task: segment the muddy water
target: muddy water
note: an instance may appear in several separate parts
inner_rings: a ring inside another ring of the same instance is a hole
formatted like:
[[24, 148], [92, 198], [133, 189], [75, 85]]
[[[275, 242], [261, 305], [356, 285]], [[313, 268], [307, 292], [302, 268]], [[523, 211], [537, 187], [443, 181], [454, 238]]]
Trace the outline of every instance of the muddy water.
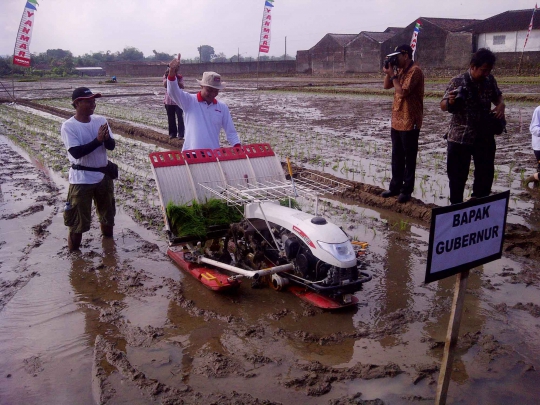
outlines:
[[[65, 246], [66, 232], [59, 209], [66, 192], [65, 175], [50, 169], [46, 163], [65, 156], [53, 126], [44, 136], [31, 132], [47, 124], [46, 120], [18, 125], [16, 134], [8, 129], [16, 124], [1, 126], [0, 275], [0, 403], [16, 404], [169, 403], [336, 403], [354, 403], [378, 399], [387, 404], [432, 403], [453, 292], [453, 278], [424, 286], [428, 231], [426, 223], [390, 211], [333, 200], [324, 212], [352, 236], [370, 243], [364, 266], [374, 277], [357, 295], [359, 307], [333, 313], [323, 312], [303, 303], [291, 294], [276, 292], [268, 288], [252, 289], [247, 279], [236, 293], [222, 295], [203, 289], [199, 283], [178, 270], [165, 254], [166, 249], [146, 158], [155, 145], [119, 137], [115, 159], [130, 173], [116, 183], [119, 206], [114, 239], [101, 239], [96, 222], [83, 240], [81, 253], [69, 254]], [[471, 271], [459, 344], [450, 388], [449, 403], [534, 404], [539, 397], [540, 321], [539, 280], [536, 261], [514, 255], [505, 255], [502, 259]], [[223, 95], [238, 119], [243, 138], [270, 141], [277, 150], [333, 175], [380, 186], [389, 162], [389, 144], [386, 135], [389, 97], [345, 96], [344, 105], [353, 106], [355, 114], [348, 114], [335, 96], [240, 92]], [[518, 187], [519, 172], [495, 186], [512, 189], [511, 221], [534, 227], [538, 197]], [[440, 180], [442, 191], [434, 180], [425, 184], [433, 201], [445, 206], [444, 157], [422, 160], [420, 171]], [[515, 130], [503, 144], [506, 151], [497, 163], [510, 168], [512, 153], [529, 152], [525, 134]], [[435, 134], [426, 133], [425, 156], [435, 156], [444, 152]], [[144, 118], [143, 110], [156, 96], [137, 97], [131, 109]], [[33, 152], [29, 155], [4, 136], [13, 135]], [[427, 120], [428, 126], [443, 129], [437, 114]], [[531, 167], [524, 158], [507, 171]], [[510, 111], [532, 111], [532, 106], [509, 106]], [[109, 105], [107, 112], [114, 111], [114, 98], [98, 100]], [[255, 100], [264, 106], [258, 114], [253, 107]], [[312, 158], [319, 154], [326, 162]]]

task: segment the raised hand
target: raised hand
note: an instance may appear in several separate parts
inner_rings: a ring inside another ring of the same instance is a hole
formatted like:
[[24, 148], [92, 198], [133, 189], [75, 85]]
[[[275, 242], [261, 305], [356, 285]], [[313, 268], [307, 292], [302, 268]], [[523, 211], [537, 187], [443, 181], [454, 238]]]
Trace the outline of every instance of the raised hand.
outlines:
[[169, 64], [169, 68], [170, 72], [169, 71], [169, 76], [176, 76], [178, 72], [180, 64], [180, 59], [181, 55], [179, 54], [178, 53], [178, 57], [172, 60]]

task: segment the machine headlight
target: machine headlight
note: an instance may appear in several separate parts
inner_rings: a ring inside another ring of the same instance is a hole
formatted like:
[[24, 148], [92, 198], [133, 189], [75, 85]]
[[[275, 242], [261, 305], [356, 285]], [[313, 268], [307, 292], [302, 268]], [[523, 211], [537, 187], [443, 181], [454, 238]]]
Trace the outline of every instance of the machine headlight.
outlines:
[[332, 255], [333, 257], [342, 262], [350, 261], [356, 258], [354, 250], [352, 244], [348, 241], [341, 243], [335, 244], [318, 241], [319, 246], [324, 250]]

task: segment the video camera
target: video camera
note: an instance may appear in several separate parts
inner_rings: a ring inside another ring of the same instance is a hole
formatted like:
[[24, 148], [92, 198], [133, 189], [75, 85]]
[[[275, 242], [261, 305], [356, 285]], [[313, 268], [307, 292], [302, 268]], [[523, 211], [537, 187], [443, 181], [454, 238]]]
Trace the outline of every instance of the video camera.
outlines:
[[452, 91], [452, 94], [455, 94], [454, 109], [459, 110], [463, 109], [465, 105], [465, 98], [466, 100], [468, 94], [468, 90], [466, 87], [460, 86], [458, 88]]
[[392, 67], [397, 66], [398, 62], [398, 55], [401, 53], [399, 52], [395, 52], [387, 55], [385, 60], [384, 61], [384, 65], [386, 69], [389, 69], [392, 65]]

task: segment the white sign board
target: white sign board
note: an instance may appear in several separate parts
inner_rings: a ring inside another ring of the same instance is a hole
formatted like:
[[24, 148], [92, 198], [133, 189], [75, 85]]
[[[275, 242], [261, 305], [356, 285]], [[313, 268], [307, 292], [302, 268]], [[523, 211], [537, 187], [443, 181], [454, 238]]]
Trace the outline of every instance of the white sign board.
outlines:
[[447, 277], [497, 259], [501, 258], [509, 195], [509, 191], [455, 205], [433, 209], [425, 283], [427, 283]]

